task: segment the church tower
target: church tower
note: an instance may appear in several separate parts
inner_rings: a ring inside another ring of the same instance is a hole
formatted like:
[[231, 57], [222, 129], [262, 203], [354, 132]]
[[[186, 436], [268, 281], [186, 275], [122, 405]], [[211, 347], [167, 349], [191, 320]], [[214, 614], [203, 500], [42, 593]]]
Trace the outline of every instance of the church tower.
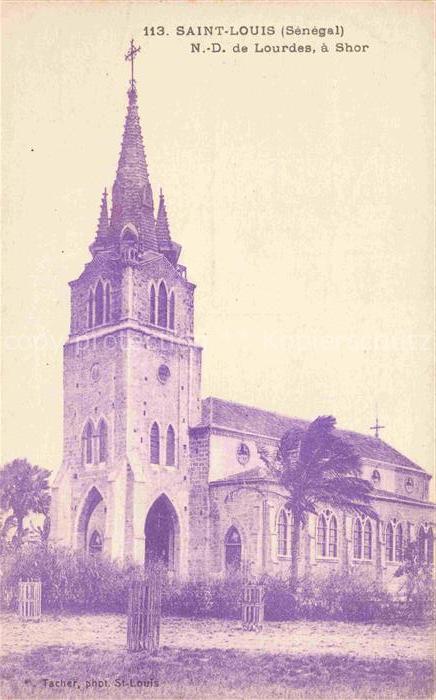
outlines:
[[132, 61], [132, 76], [128, 92], [128, 105], [117, 171], [112, 190], [112, 203], [110, 216], [107, 191], [103, 193], [95, 238], [90, 246], [91, 258], [79, 278], [71, 282], [71, 318], [70, 335], [64, 346], [64, 453], [62, 466], [53, 488], [53, 536], [56, 541], [79, 550], [102, 552], [115, 559], [143, 562], [158, 558], [180, 576], [187, 575], [189, 538], [189, 450], [188, 427], [200, 421], [201, 348], [194, 344], [194, 285], [188, 281], [186, 268], [178, 263], [181, 247], [172, 240], [164, 196], [161, 190], [156, 214], [143, 143], [138, 111], [138, 97], [133, 72], [133, 60], [138, 50], [132, 42], [127, 58]]

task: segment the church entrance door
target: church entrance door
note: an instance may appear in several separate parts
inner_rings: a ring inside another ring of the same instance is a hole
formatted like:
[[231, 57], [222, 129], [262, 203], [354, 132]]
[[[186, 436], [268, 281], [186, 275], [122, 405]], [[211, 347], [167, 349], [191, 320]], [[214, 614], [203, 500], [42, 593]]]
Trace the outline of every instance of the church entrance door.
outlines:
[[151, 507], [148, 513], [145, 524], [145, 566], [159, 562], [171, 571], [175, 570], [176, 564], [176, 543], [178, 527], [178, 522], [176, 513], [169, 499], [165, 495], [161, 495], [154, 503]]

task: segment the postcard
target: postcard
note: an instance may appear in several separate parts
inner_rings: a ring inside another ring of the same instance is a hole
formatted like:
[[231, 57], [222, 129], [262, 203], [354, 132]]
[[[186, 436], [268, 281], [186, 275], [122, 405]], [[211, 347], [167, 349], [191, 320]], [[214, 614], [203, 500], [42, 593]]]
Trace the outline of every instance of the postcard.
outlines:
[[354, 2], [6, 0], [2, 1], [2, 368], [2, 464], [0, 475], [1, 692], [4, 699], [100, 697], [163, 698], [421, 698], [433, 696], [434, 546], [434, 284], [434, 4], [423, 0]]

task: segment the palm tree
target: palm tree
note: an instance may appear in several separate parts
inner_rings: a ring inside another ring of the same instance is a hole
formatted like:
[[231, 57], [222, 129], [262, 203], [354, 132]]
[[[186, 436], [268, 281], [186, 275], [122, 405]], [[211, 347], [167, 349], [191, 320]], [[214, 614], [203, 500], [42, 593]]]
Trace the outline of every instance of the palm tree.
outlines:
[[361, 465], [360, 458], [351, 445], [344, 440], [335, 430], [336, 419], [332, 416], [320, 416], [306, 428], [291, 429], [282, 436], [276, 456], [272, 461], [263, 450], [259, 451], [261, 458], [275, 474], [288, 493], [288, 498], [285, 507], [291, 512], [292, 518], [291, 541], [291, 581], [296, 582], [298, 578], [298, 566], [300, 547], [300, 530], [306, 519], [308, 513], [317, 514], [317, 504], [324, 503], [349, 511], [375, 518], [377, 514], [370, 506], [370, 495], [373, 487], [370, 482], [361, 478]]
[[49, 509], [51, 497], [50, 498], [48, 479], [50, 471], [32, 465], [25, 459], [15, 459], [11, 462], [6, 464], [0, 472], [0, 506], [3, 511], [12, 510], [12, 514], [6, 519], [3, 528], [3, 533], [15, 525], [16, 529], [16, 538], [17, 546], [21, 546], [24, 530], [23, 526], [24, 518], [30, 513], [41, 513], [47, 516]]

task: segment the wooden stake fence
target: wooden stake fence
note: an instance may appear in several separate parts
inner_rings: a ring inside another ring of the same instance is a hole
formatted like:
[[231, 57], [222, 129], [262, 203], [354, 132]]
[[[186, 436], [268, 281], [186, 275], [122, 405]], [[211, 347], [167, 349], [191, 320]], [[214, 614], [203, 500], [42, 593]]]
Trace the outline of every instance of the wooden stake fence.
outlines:
[[20, 581], [19, 584], [18, 607], [19, 616], [22, 620], [39, 622], [41, 618], [41, 581]]
[[145, 651], [151, 654], [156, 654], [159, 648], [160, 634], [161, 594], [161, 576], [154, 573], [143, 579], [133, 580], [130, 585], [128, 608], [127, 641], [128, 650], [132, 652]]
[[242, 613], [242, 626], [244, 630], [255, 631], [261, 631], [263, 626], [264, 616], [264, 586], [257, 584], [245, 584], [243, 590]]

